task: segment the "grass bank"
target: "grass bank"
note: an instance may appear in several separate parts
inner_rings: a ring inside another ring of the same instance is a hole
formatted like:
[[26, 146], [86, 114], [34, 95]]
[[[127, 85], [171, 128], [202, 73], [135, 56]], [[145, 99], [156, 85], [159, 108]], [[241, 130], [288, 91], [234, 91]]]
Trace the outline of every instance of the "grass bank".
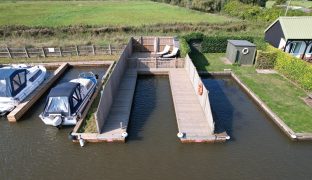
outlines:
[[261, 100], [265, 102], [289, 127], [297, 133], [312, 133], [312, 109], [303, 102], [302, 98], [307, 96], [305, 92], [301, 89], [297, 87], [286, 79], [278, 74], [257, 74], [254, 67], [250, 67], [227, 65], [222, 62], [222, 58], [226, 54], [202, 54], [197, 51], [192, 51], [191, 57], [193, 60], [195, 65], [199, 70], [208, 71], [222, 71], [226, 68], [227, 69], [232, 69], [235, 74], [255, 93], [259, 96]]

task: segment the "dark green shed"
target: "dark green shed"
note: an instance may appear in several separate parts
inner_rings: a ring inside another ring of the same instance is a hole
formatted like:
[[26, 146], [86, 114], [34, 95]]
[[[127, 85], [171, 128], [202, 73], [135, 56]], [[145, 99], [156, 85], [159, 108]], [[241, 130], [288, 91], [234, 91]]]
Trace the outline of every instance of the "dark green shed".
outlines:
[[256, 51], [256, 45], [248, 41], [244, 40], [228, 40], [227, 48], [226, 52], [226, 56], [228, 60], [232, 63], [238, 63], [244, 65], [250, 65], [254, 64], [255, 57]]

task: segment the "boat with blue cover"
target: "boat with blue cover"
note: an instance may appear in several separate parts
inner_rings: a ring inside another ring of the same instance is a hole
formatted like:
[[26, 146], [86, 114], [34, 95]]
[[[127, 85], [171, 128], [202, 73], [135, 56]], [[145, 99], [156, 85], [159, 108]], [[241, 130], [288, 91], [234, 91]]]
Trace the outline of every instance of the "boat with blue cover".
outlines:
[[19, 104], [29, 96], [44, 80], [46, 76], [46, 68], [42, 66], [29, 66], [21, 64], [22, 65], [15, 65], [7, 66], [0, 68], [0, 115], [4, 115], [11, 111]]
[[63, 125], [75, 125], [81, 116], [85, 109], [85, 108], [95, 91], [97, 82], [97, 76], [90, 72], [87, 73], [81, 73], [77, 79], [74, 79], [68, 82], [62, 83], [58, 85], [51, 89], [48, 95], [45, 106], [44, 110], [39, 116], [45, 124], [54, 126], [59, 127]]

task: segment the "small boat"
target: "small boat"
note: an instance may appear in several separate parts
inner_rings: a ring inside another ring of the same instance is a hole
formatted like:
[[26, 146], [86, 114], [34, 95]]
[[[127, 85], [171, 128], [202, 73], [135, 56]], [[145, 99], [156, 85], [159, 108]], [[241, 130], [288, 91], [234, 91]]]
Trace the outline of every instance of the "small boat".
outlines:
[[4, 115], [11, 111], [27, 97], [44, 81], [46, 74], [46, 68], [42, 66], [29, 66], [22, 64], [21, 65], [17, 65], [5, 66], [0, 68], [0, 115]]
[[58, 85], [51, 89], [48, 95], [45, 106], [44, 110], [39, 116], [45, 124], [55, 126], [59, 128], [63, 125], [75, 125], [79, 119], [90, 99], [95, 91], [98, 77], [91, 72], [86, 73], [81, 73], [78, 78]]

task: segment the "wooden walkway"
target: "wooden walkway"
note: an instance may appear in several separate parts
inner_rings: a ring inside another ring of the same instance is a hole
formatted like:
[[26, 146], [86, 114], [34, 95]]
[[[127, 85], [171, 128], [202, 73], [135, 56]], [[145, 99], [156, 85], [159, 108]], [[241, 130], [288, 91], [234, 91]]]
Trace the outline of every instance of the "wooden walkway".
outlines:
[[[125, 141], [125, 137], [121, 136], [123, 132], [126, 132], [128, 125], [131, 110], [134, 92], [135, 91], [137, 76], [137, 71], [132, 69], [132, 70], [128, 69], [124, 74], [119, 86], [118, 91], [111, 108], [108, 117], [103, 126], [101, 134], [98, 135], [97, 138], [102, 141], [106, 141], [110, 142], [117, 141]], [[121, 127], [122, 124], [122, 129]]]
[[177, 120], [178, 128], [180, 133], [184, 133], [184, 137], [179, 139], [183, 142], [201, 142], [212, 141], [216, 138], [213, 131], [209, 126], [208, 120], [206, 118], [203, 110], [201, 106], [198, 98], [186, 70], [183, 68], [179, 69], [171, 69], [169, 73], [169, 77], [171, 88], [174, 105]]

